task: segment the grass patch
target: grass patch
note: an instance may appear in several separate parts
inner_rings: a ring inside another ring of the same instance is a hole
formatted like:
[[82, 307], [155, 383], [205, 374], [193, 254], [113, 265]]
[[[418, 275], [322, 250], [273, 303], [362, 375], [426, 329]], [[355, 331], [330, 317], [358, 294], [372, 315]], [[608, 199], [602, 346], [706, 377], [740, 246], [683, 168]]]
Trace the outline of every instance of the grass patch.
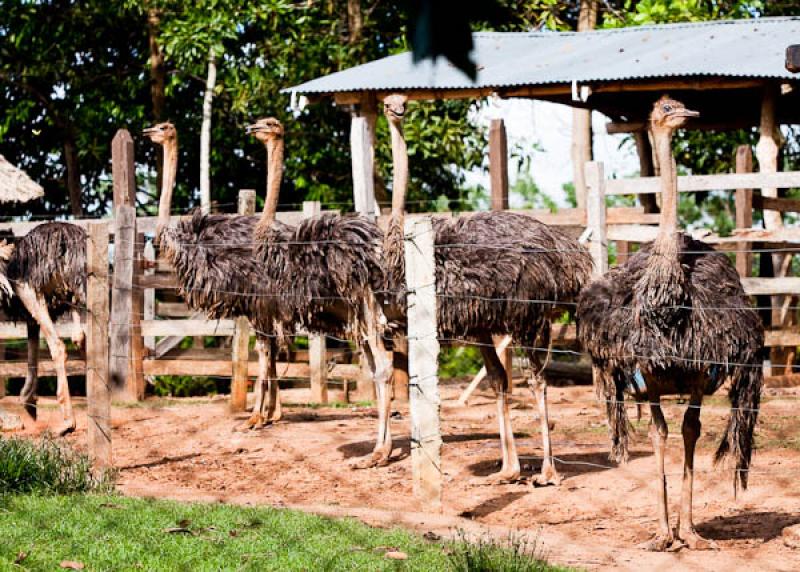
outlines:
[[512, 533], [503, 541], [499, 541], [489, 536], [483, 536], [470, 542], [467, 536], [463, 531], [459, 531], [457, 541], [453, 543], [449, 551], [448, 558], [449, 568], [455, 572], [491, 571], [496, 572], [546, 572], [554, 569], [546, 563], [545, 555], [535, 539]]
[[[288, 510], [207, 504], [192, 504], [97, 495], [49, 496], [27, 495], [9, 495], [0, 500], [0, 570], [20, 569], [13, 564], [24, 554], [19, 566], [32, 570], [55, 570], [61, 561], [77, 561], [85, 564], [87, 570], [303, 570], [326, 571], [340, 570], [529, 571], [559, 570], [539, 563], [523, 566], [535, 562], [514, 548], [506, 549], [486, 541], [472, 549], [459, 542], [429, 542], [407, 531], [374, 529], [351, 519], [330, 519]], [[384, 555], [392, 549], [407, 554], [407, 560], [390, 560]]]
[[67, 444], [57, 441], [49, 436], [36, 441], [20, 438], [0, 439], [0, 494], [38, 492], [36, 493], [65, 494], [105, 490], [109, 490], [110, 482], [106, 477], [98, 479], [93, 476], [90, 462], [87, 456], [74, 451]]

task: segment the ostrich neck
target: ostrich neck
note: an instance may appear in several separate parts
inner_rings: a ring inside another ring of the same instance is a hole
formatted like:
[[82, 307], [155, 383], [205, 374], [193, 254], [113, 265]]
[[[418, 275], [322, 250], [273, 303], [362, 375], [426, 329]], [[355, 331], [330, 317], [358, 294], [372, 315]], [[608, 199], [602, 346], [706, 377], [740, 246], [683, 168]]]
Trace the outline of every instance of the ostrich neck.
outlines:
[[392, 217], [403, 217], [405, 209], [405, 201], [408, 183], [408, 159], [407, 146], [401, 125], [390, 120], [389, 125], [391, 137], [393, 168], [392, 211]]
[[176, 180], [178, 156], [178, 143], [176, 138], [163, 143], [163, 162], [162, 185], [159, 204], [158, 223], [158, 228], [163, 229], [169, 224], [171, 212], [171, 205], [172, 197]]
[[672, 130], [663, 128], [653, 129], [653, 134], [660, 168], [661, 190], [662, 203], [659, 224], [659, 235], [663, 237], [674, 235], [678, 227], [678, 200], [676, 170], [676, 165], [671, 151]]
[[268, 140], [266, 144], [268, 168], [267, 177], [267, 190], [264, 208], [260, 222], [261, 228], [268, 228], [275, 220], [278, 204], [283, 165], [284, 145], [282, 137]]

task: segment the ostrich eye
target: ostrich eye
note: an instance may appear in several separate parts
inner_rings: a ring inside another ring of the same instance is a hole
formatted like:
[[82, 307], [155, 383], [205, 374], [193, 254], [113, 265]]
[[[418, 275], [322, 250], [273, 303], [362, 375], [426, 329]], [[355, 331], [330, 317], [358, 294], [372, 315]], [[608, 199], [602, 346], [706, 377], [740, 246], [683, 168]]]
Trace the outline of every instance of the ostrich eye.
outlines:
[[663, 111], [668, 113], [673, 111], [673, 109], [671, 105], [667, 104], [663, 106]]

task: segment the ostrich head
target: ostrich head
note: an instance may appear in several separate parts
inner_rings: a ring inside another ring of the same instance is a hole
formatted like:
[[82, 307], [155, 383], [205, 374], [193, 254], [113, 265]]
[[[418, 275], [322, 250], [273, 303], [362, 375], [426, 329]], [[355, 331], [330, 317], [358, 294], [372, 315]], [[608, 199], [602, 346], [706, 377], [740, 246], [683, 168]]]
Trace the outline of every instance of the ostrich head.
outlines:
[[650, 115], [650, 121], [654, 129], [665, 129], [673, 130], [682, 127], [686, 122], [690, 118], [699, 116], [699, 112], [687, 109], [684, 104], [665, 95], [656, 102]]
[[400, 94], [393, 94], [384, 98], [384, 113], [388, 120], [393, 123], [398, 124], [402, 122], [404, 118], [406, 109], [407, 96]]
[[260, 118], [255, 124], [247, 125], [246, 132], [255, 136], [261, 143], [266, 143], [273, 140], [282, 138], [284, 134], [284, 130], [280, 121], [274, 117]]
[[177, 132], [173, 124], [169, 122], [162, 122], [164, 123], [159, 123], [149, 128], [144, 129], [142, 133], [154, 143], [162, 145], [177, 138]]

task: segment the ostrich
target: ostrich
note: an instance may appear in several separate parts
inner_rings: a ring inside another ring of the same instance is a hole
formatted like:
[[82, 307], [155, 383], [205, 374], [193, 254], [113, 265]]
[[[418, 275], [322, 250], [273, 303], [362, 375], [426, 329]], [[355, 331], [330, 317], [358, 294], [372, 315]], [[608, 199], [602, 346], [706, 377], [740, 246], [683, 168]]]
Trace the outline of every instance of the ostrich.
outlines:
[[389, 431], [390, 401], [387, 385], [393, 371], [383, 341], [383, 326], [385, 321], [376, 293], [383, 283], [381, 252], [381, 234], [376, 224], [365, 217], [353, 214], [340, 215], [324, 214], [304, 220], [294, 228], [275, 220], [279, 197], [283, 151], [283, 129], [275, 118], [263, 118], [247, 128], [266, 148], [268, 163], [267, 190], [264, 209], [255, 230], [256, 254], [274, 287], [278, 303], [295, 329], [353, 339], [358, 342], [374, 376], [378, 406], [378, 437], [372, 455], [355, 466], [362, 468], [386, 464], [391, 453], [391, 437]]
[[38, 358], [40, 333], [44, 334], [56, 372], [57, 380], [57, 400], [63, 417], [54, 432], [61, 436], [73, 431], [76, 426], [66, 372], [67, 348], [56, 332], [55, 320], [69, 312], [73, 319], [72, 341], [80, 347], [84, 338], [79, 307], [86, 305], [86, 233], [80, 226], [55, 221], [37, 226], [24, 236], [13, 240], [13, 244], [6, 244], [4, 240], [0, 249], [0, 266], [4, 266], [10, 291], [2, 284], [5, 296], [2, 303], [7, 314], [13, 321], [24, 321], [27, 326], [27, 339], [28, 367], [25, 381], [19, 397], [31, 422], [35, 422], [37, 415]]
[[[703, 397], [716, 391], [728, 377], [731, 381], [729, 393], [732, 408], [728, 424], [716, 453], [717, 462], [730, 453], [737, 461], [733, 486], [746, 488], [762, 381], [760, 354], [763, 343], [763, 327], [757, 313], [751, 309], [736, 271], [727, 256], [677, 230], [677, 189], [676, 168], [671, 152], [672, 132], [699, 113], [685, 109], [684, 105], [665, 96], [655, 103], [650, 119], [660, 166], [662, 205], [657, 238], [582, 292], [577, 313], [580, 341], [592, 357], [599, 397], [606, 401], [612, 445], [611, 458], [618, 461], [627, 460], [629, 427], [622, 395], [628, 388], [649, 402], [652, 416], [650, 431], [657, 466], [659, 530], [656, 536], [642, 547], [664, 551], [678, 539], [693, 549], [714, 548], [714, 544], [697, 534], [692, 519], [692, 494], [695, 446], [701, 430], [700, 413]], [[687, 394], [691, 397], [681, 426], [685, 453], [680, 511], [675, 534], [669, 526], [664, 459], [668, 428], [660, 404], [662, 395]]]
[[[553, 463], [546, 400], [546, 382], [542, 374], [542, 362], [534, 346], [550, 347], [550, 322], [561, 310], [559, 305], [573, 301], [590, 277], [592, 264], [589, 254], [577, 241], [528, 216], [505, 211], [479, 213], [450, 220], [434, 219], [438, 334], [442, 340], [470, 340], [478, 342], [490, 382], [497, 396], [497, 407], [502, 453], [502, 467], [490, 480], [502, 482], [518, 480], [520, 468], [509, 415], [508, 380], [505, 369], [494, 348], [492, 335], [509, 334], [524, 347], [530, 363], [528, 384], [538, 402], [544, 451], [541, 473], [534, 482], [541, 484], [559, 484], [560, 477]], [[402, 126], [407, 98], [395, 93], [384, 99], [384, 113], [388, 119], [391, 135], [393, 163], [393, 192], [391, 217], [385, 237], [386, 291], [392, 293], [387, 303], [387, 317], [402, 325], [405, 321], [404, 291], [405, 283], [403, 223], [408, 176], [408, 159]]]
[[[257, 220], [256, 216], [203, 214], [199, 208], [191, 215], [170, 226], [171, 203], [177, 172], [178, 148], [177, 132], [170, 122], [158, 124], [142, 132], [153, 142], [162, 146], [164, 171], [160, 195], [156, 239], [161, 256], [173, 265], [177, 275], [181, 293], [191, 309], [206, 313], [210, 319], [247, 316], [257, 333], [256, 348], [259, 360], [258, 377], [255, 385], [256, 401], [252, 415], [244, 427], [256, 428], [280, 418], [281, 410], [274, 384], [274, 359], [281, 330], [279, 309], [270, 288], [272, 284], [254, 255], [252, 234]], [[270, 401], [263, 400], [266, 393]]]

